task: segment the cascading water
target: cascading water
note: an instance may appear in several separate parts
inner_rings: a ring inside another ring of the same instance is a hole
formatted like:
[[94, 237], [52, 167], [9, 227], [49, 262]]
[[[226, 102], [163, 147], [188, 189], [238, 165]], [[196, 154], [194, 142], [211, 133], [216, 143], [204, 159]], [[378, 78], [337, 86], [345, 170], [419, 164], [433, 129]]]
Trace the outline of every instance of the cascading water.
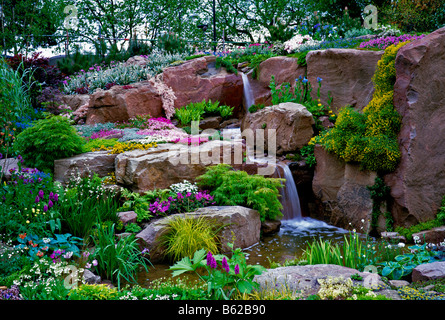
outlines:
[[248, 77], [245, 73], [241, 72], [242, 79], [243, 83], [244, 103], [245, 103], [246, 113], [248, 112], [249, 107], [253, 105], [254, 103], [253, 93], [252, 91]]
[[283, 220], [288, 220], [301, 219], [301, 208], [297, 189], [291, 172], [287, 164], [277, 163], [277, 166], [283, 170], [283, 177], [280, 171], [282, 170], [277, 170], [279, 177], [286, 179], [284, 187], [280, 191], [282, 197], [281, 202], [283, 206]]

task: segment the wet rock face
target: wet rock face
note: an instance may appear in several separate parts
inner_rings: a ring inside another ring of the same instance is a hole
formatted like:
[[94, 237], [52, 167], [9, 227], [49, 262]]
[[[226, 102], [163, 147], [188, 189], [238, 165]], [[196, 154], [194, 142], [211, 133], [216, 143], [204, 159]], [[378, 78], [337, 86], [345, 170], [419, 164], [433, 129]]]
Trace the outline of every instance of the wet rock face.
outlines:
[[395, 171], [385, 176], [385, 183], [391, 187], [391, 195], [394, 200], [392, 210], [396, 224], [405, 226], [428, 220], [433, 219], [440, 206], [442, 197], [445, 193], [445, 172], [444, 168], [445, 150], [444, 138], [445, 134], [445, 28], [442, 28], [418, 40], [412, 42], [399, 49], [395, 62], [396, 74], [396, 82], [394, 88], [394, 103], [396, 110], [400, 113], [402, 122], [401, 128], [398, 138], [401, 154], [401, 160]]

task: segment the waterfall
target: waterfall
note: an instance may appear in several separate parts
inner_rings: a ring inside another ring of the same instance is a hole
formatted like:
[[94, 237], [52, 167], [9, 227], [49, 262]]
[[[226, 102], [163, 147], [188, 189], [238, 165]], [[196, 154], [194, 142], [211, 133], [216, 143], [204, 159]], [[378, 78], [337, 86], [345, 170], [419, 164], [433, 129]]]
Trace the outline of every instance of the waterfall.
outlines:
[[245, 102], [246, 113], [247, 113], [250, 106], [254, 104], [253, 92], [252, 91], [248, 77], [245, 73], [241, 72], [242, 79], [243, 83], [243, 90]]
[[281, 170], [277, 170], [279, 177], [286, 179], [284, 188], [280, 188], [281, 198], [281, 202], [283, 206], [283, 220], [299, 219], [302, 217], [300, 203], [298, 194], [294, 180], [291, 172], [287, 164], [276, 163], [278, 167], [283, 169], [283, 178], [281, 175]]

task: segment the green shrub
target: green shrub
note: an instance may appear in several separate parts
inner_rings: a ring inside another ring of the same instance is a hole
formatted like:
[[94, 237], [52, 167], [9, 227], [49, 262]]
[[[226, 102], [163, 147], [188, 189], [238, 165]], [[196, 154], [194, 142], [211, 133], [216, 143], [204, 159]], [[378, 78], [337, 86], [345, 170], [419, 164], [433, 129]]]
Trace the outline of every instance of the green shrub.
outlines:
[[197, 178], [198, 185], [209, 191], [217, 204], [233, 206], [238, 205], [248, 207], [259, 211], [260, 215], [261, 221], [268, 219], [273, 220], [282, 217], [281, 211], [282, 207], [279, 198], [279, 190], [282, 186], [284, 179], [274, 178], [267, 178], [261, 175], [250, 175], [243, 171], [237, 171], [227, 164], [220, 164], [206, 168], [207, 172]]
[[257, 111], [265, 108], [265, 105], [263, 104], [254, 104], [250, 106], [248, 110], [250, 112], [248, 113], [253, 113]]
[[165, 34], [157, 38], [157, 47], [161, 50], [166, 52], [170, 54], [181, 53], [189, 53], [190, 49], [187, 41], [180, 38], [176, 35], [171, 33], [165, 33]]
[[49, 172], [53, 170], [54, 164], [54, 160], [69, 157], [82, 152], [83, 139], [78, 134], [74, 127], [72, 127], [67, 119], [60, 116], [55, 116], [50, 118], [36, 121], [33, 126], [27, 128], [17, 136], [14, 146], [16, 150], [23, 158], [25, 166], [39, 168], [40, 170]]
[[212, 224], [209, 220], [202, 216], [195, 218], [186, 216], [182, 217], [175, 217], [168, 222], [167, 230], [163, 237], [162, 242], [166, 248], [165, 253], [168, 258], [172, 261], [177, 261], [187, 256], [191, 258], [195, 251], [203, 248], [213, 253], [219, 252], [218, 228]]
[[233, 66], [233, 62], [227, 59], [221, 57], [217, 57], [216, 59], [216, 63], [215, 67], [217, 68], [224, 67], [227, 71], [231, 73], [238, 74], [238, 70]]

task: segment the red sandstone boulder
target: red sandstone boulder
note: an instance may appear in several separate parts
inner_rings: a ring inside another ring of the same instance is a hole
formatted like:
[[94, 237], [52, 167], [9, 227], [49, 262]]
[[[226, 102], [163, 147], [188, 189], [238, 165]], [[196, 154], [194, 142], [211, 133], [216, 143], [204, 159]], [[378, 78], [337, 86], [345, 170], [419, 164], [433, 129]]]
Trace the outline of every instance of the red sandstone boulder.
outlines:
[[269, 87], [272, 75], [275, 77], [275, 82], [278, 86], [285, 82], [295, 85], [295, 80], [301, 76], [304, 77], [306, 72], [306, 67], [298, 65], [298, 59], [284, 56], [275, 56], [277, 57], [272, 57], [262, 62], [258, 67], [258, 75], [257, 79], [253, 79], [250, 72], [249, 75], [249, 80], [253, 93], [255, 104], [263, 104], [268, 106], [271, 105], [271, 92]]
[[320, 145], [316, 145], [314, 149], [314, 154], [317, 161], [312, 184], [312, 188], [318, 204], [321, 208], [314, 213], [319, 218], [339, 227], [346, 228], [354, 228], [361, 233], [366, 233], [370, 231], [370, 223], [372, 219], [372, 210], [373, 203], [367, 186], [373, 186], [376, 175], [376, 172], [364, 170], [360, 170], [359, 164], [346, 163], [324, 150]]
[[175, 94], [176, 98], [174, 106], [177, 108], [184, 106], [192, 102], [200, 102], [205, 99], [206, 100], [219, 101], [221, 105], [226, 105], [234, 107], [234, 114], [237, 114], [241, 108], [243, 97], [243, 85], [241, 76], [228, 72], [223, 68], [215, 69], [215, 63], [216, 57], [212, 56], [208, 56], [200, 58], [194, 59], [177, 66], [166, 67], [163, 72], [163, 80], [166, 85], [172, 89]]
[[277, 57], [272, 57], [264, 61], [260, 64], [258, 69], [259, 75], [258, 80], [263, 87], [269, 87], [270, 81], [273, 75], [277, 84], [281, 84], [285, 82], [289, 83], [292, 85], [294, 84], [296, 79], [300, 76], [304, 76], [306, 71], [306, 67], [298, 65], [298, 59], [290, 57], [282, 56], [275, 56]]
[[97, 89], [90, 97], [86, 123], [87, 124], [122, 121], [126, 121], [130, 118], [143, 114], [149, 114], [153, 117], [163, 116], [164, 112], [162, 105], [162, 100], [157, 91], [148, 80], [132, 84], [128, 86], [114, 86], [108, 90]]
[[86, 94], [74, 94], [72, 95], [63, 95], [61, 96], [61, 100], [64, 104], [68, 105], [71, 109], [71, 110], [75, 111], [79, 109], [82, 106], [89, 103], [90, 97], [90, 95]]
[[377, 63], [382, 57], [383, 51], [369, 51], [350, 49], [328, 49], [326, 50], [317, 50], [309, 52], [306, 57], [307, 67], [307, 77], [312, 85], [312, 95], [314, 99], [317, 98], [317, 87], [318, 89], [317, 77], [322, 78], [322, 84], [320, 92], [320, 98], [323, 104], [328, 102], [328, 91], [333, 98], [332, 105], [333, 112], [337, 112], [343, 106], [350, 105], [361, 111], [371, 100], [374, 89], [372, 79], [376, 69]]
[[276, 130], [276, 154], [280, 155], [286, 152], [294, 151], [301, 148], [307, 144], [313, 136], [314, 132], [312, 127], [315, 122], [311, 113], [303, 105], [291, 102], [287, 102], [261, 109], [254, 113], [247, 113], [243, 119], [242, 126], [243, 131], [250, 129], [255, 136], [256, 131], [264, 129], [265, 148], [268, 148], [269, 130]]
[[402, 124], [398, 138], [401, 152], [401, 160], [395, 171], [385, 177], [386, 184], [391, 187], [391, 194], [394, 203], [391, 210], [396, 224], [406, 226], [434, 218], [441, 204], [441, 200], [445, 193], [445, 171], [444, 167], [445, 151], [445, 27], [417, 40], [412, 42], [399, 49], [395, 62], [396, 74], [396, 82], [394, 88], [394, 104], [397, 111], [401, 114]]

